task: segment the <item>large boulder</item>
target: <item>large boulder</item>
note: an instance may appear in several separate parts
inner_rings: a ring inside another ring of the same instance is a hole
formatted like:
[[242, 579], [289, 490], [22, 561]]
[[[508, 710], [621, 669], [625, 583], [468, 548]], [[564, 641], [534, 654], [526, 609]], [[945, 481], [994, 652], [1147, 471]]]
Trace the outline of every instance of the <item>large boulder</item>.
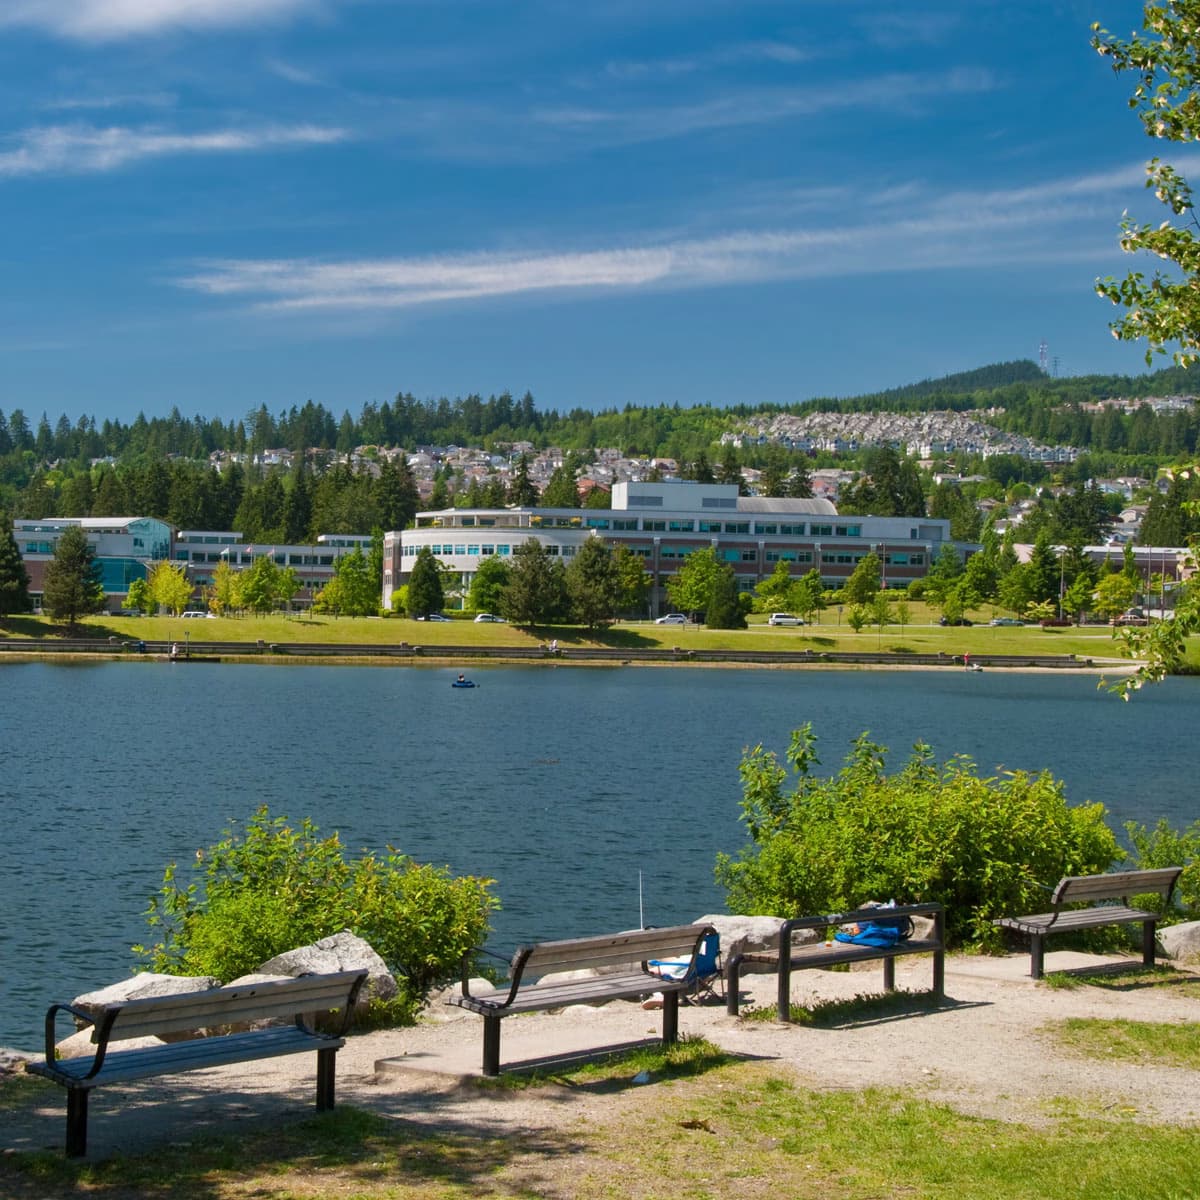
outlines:
[[[778, 953], [779, 935], [784, 919], [779, 917], [712, 914], [699, 917], [695, 923], [712, 925], [717, 931], [720, 939], [721, 962], [726, 965], [734, 955], [750, 953]], [[775, 968], [769, 964], [745, 963], [741, 969], [743, 973], [773, 973]], [[795, 942], [815, 941], [818, 935], [813, 931], [804, 930], [795, 935]]]
[[398, 995], [398, 985], [382, 959], [367, 942], [346, 930], [311, 944], [285, 952], [260, 965], [256, 974], [293, 977], [309, 973], [330, 973], [367, 968], [368, 977], [359, 995], [357, 1008], [364, 1009], [372, 999], [389, 1000]]
[[1166, 956], [1177, 961], [1186, 962], [1200, 961], [1200, 921], [1194, 921], [1158, 928], [1157, 939]]

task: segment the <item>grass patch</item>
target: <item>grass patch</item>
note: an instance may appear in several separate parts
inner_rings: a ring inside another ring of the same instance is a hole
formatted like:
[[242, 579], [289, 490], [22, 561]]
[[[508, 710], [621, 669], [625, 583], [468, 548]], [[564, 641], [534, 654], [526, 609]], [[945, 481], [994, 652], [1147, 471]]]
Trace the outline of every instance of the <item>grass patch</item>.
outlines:
[[[922, 1010], [932, 1010], [944, 1005], [945, 1001], [930, 992], [912, 992], [901, 989], [890, 992], [873, 993], [838, 999], [818, 999], [806, 1005], [791, 1004], [789, 1008], [790, 1021], [795, 1024], [814, 1027], [833, 1028], [843, 1025], [876, 1022]], [[774, 1006], [745, 1009], [742, 1015], [744, 1019], [754, 1021], [773, 1021], [777, 1019]]]
[[673, 1045], [654, 1044], [620, 1051], [598, 1057], [590, 1055], [571, 1064], [507, 1070], [497, 1077], [482, 1077], [474, 1082], [479, 1088], [509, 1091], [522, 1091], [552, 1083], [577, 1087], [610, 1084], [626, 1085], [636, 1076], [645, 1075], [654, 1082], [692, 1077], [729, 1063], [732, 1057], [703, 1038], [683, 1036]]
[[36, 1076], [26, 1074], [22, 1072], [4, 1076], [0, 1081], [0, 1113], [21, 1111], [47, 1099], [49, 1094], [58, 1092], [58, 1087], [53, 1083]]
[[1130, 991], [1151, 988], [1170, 988], [1173, 993], [1200, 999], [1200, 975], [1159, 964], [1148, 967], [1139, 965], [1112, 964], [1048, 973], [1042, 979], [1043, 984], [1051, 989], [1071, 990], [1086, 986], [1119, 991]]
[[1193, 1069], [1200, 1068], [1200, 1027], [1193, 1023], [1179, 1024], [1096, 1018], [1069, 1018], [1052, 1022], [1043, 1027], [1058, 1043], [1077, 1054], [1094, 1059], [1117, 1059], [1147, 1064], [1154, 1063]]
[[[1068, 1195], [1077, 1200], [1140, 1200], [1149, 1189], [1169, 1199], [1200, 1195], [1200, 1169], [1193, 1128], [1132, 1124], [1124, 1114], [1091, 1112], [1065, 1102], [1056, 1118], [1038, 1110], [1036, 1126], [971, 1117], [898, 1091], [820, 1092], [763, 1064], [732, 1063], [663, 1090], [651, 1087], [623, 1093], [630, 1103], [558, 1118], [559, 1127], [523, 1117], [520, 1131], [500, 1135], [449, 1110], [438, 1128], [343, 1107], [318, 1118], [157, 1148], [153, 1152], [100, 1163], [67, 1162], [59, 1154], [13, 1155], [0, 1160], [0, 1192], [11, 1200], [39, 1200], [83, 1193], [104, 1200], [229, 1200], [344, 1196], [362, 1200], [459, 1200], [484, 1194], [518, 1197], [569, 1196], [582, 1200], [665, 1197], [791, 1196], [841, 1200], [909, 1196], [935, 1200], [1031, 1200]], [[547, 1113], [561, 1113], [561, 1100], [547, 1100]]]

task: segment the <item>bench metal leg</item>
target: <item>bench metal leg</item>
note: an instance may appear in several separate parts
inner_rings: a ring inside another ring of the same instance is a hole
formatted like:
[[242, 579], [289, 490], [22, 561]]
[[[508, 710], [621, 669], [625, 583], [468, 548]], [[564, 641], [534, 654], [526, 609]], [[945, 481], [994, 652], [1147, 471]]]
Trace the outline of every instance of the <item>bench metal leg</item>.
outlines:
[[790, 1022], [790, 976], [791, 972], [790, 945], [781, 945], [777, 981], [777, 1019], [781, 1022], [786, 1023]]
[[1031, 952], [1031, 979], [1040, 980], [1043, 976], [1044, 952], [1044, 938], [1037, 934], [1030, 934]]
[[729, 961], [726, 967], [725, 987], [726, 991], [726, 1007], [727, 1015], [737, 1016], [739, 1010], [740, 956], [734, 956]]
[[883, 962], [883, 985], [885, 991], [890, 992], [895, 990], [895, 959], [891, 957], [886, 957]]
[[679, 993], [677, 989], [664, 993], [663, 1004], [663, 1044], [674, 1044], [678, 1038], [678, 1023]]
[[501, 1019], [496, 1016], [484, 1015], [483, 1052], [483, 1061], [482, 1066], [483, 1074], [487, 1076], [499, 1076]]
[[1155, 938], [1155, 930], [1156, 924], [1155, 920], [1148, 920], [1143, 922], [1143, 965], [1149, 967], [1154, 966], [1156, 949]]
[[333, 1110], [335, 1102], [335, 1075], [336, 1049], [328, 1048], [317, 1051], [317, 1087], [316, 1106], [319, 1111]]
[[68, 1157], [80, 1157], [86, 1155], [89, 1089], [77, 1088], [67, 1088], [67, 1123], [65, 1152]]

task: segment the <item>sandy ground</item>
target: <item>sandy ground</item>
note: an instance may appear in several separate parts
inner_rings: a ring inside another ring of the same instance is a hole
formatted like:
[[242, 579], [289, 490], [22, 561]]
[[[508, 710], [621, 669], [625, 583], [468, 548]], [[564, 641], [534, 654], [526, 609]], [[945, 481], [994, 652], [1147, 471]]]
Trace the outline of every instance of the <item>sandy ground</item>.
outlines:
[[[1200, 1124], [1200, 1071], [1071, 1056], [1044, 1031], [1047, 1023], [1069, 1017], [1113, 1017], [1176, 1023], [1195, 1021], [1199, 1007], [1194, 987], [1155, 986], [1053, 988], [1029, 980], [1027, 954], [1002, 958], [949, 957], [945, 1004], [932, 1008], [916, 1004], [879, 1019], [816, 1029], [729, 1017], [720, 1003], [684, 1006], [680, 1013], [680, 1033], [703, 1036], [733, 1055], [766, 1062], [812, 1088], [898, 1087], [973, 1114], [1030, 1122], [1052, 1119], [1056, 1102], [1066, 1099], [1075, 1109], [1155, 1122]], [[516, 1091], [478, 1088], [483, 1022], [463, 1010], [435, 1004], [418, 1027], [353, 1036], [338, 1056], [337, 1100], [401, 1122], [486, 1135], [547, 1132], [615, 1118], [643, 1101], [652, 1083], [599, 1093], [554, 1082]], [[186, 1142], [202, 1132], [232, 1133], [253, 1124], [308, 1117], [313, 1111], [315, 1058], [308, 1054], [96, 1091], [90, 1104], [89, 1158]], [[501, 1061], [506, 1071], [559, 1065], [618, 1045], [651, 1043], [660, 1035], [660, 1014], [626, 1001], [510, 1019], [502, 1024]], [[62, 1149], [65, 1123], [65, 1092], [49, 1083], [32, 1104], [2, 1114], [0, 1151]], [[836, 998], [881, 991], [881, 964], [872, 962], [851, 973], [804, 971], [793, 976], [794, 999]], [[929, 988], [930, 962], [916, 956], [897, 961], [897, 985], [916, 992]], [[1068, 952], [1047, 953], [1046, 970], [1098, 969], [1117, 960]], [[774, 976], [751, 976], [743, 980], [743, 1006], [774, 1007]]]

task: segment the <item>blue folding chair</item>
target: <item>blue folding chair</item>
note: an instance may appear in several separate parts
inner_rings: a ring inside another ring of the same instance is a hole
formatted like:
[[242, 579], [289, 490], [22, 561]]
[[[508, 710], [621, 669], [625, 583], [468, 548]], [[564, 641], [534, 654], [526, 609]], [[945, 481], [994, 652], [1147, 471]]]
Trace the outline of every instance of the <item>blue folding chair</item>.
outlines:
[[[714, 932], [705, 936], [694, 959], [662, 960], [649, 960], [649, 967], [666, 978], [687, 980], [691, 986], [680, 995], [686, 1002], [699, 1003], [704, 997], [723, 998], [724, 989], [720, 957], [719, 934]], [[720, 986], [720, 997], [716, 990]]]

